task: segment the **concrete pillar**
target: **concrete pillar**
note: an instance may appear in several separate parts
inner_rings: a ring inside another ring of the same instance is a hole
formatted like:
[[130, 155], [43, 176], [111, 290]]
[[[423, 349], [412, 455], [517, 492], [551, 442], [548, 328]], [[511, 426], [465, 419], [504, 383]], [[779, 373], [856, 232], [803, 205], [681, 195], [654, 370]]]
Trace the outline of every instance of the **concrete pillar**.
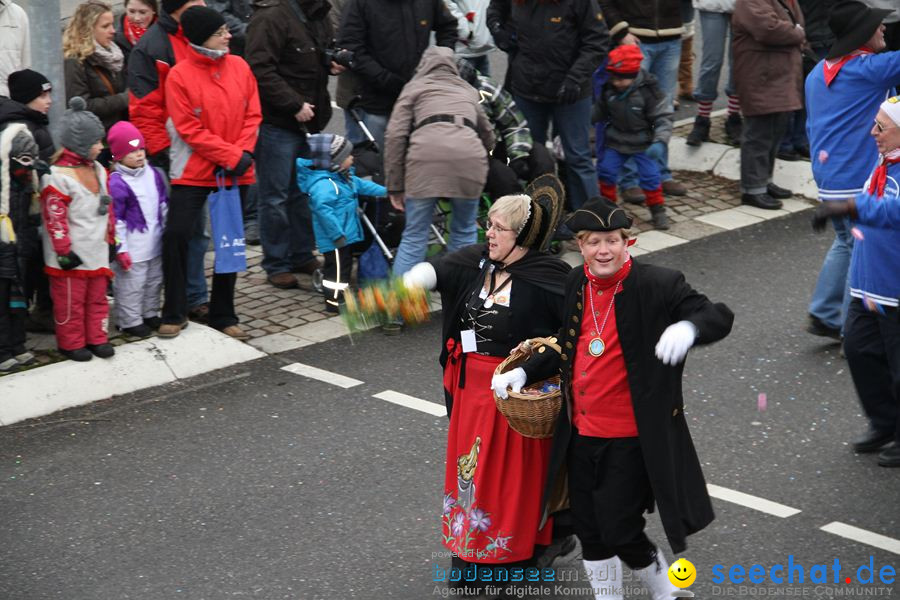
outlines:
[[53, 87], [53, 103], [49, 115], [51, 132], [57, 137], [59, 120], [65, 109], [65, 94], [62, 47], [62, 30], [60, 0], [16, 0], [26, 11], [29, 17], [32, 61], [32, 69], [41, 73], [49, 79]]

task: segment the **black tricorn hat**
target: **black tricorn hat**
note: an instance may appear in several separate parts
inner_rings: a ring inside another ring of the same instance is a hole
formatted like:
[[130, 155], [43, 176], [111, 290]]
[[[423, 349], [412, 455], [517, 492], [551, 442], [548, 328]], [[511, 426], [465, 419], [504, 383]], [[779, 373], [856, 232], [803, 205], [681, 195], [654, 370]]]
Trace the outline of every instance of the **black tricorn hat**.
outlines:
[[848, 54], [861, 47], [874, 35], [878, 28], [887, 16], [895, 11], [888, 9], [876, 9], [856, 0], [845, 0], [834, 6], [830, 13], [829, 20], [829, 26], [836, 38], [825, 59], [832, 60]]
[[619, 229], [628, 229], [632, 226], [633, 220], [623, 209], [607, 199], [600, 197], [595, 197], [588, 200], [583, 206], [572, 213], [564, 223], [572, 232], [585, 231], [613, 231]]
[[532, 181], [525, 189], [525, 194], [531, 198], [530, 213], [516, 239], [516, 244], [523, 247], [533, 248], [542, 251], [547, 250], [561, 218], [565, 201], [564, 187], [558, 178], [551, 174], [544, 174]]

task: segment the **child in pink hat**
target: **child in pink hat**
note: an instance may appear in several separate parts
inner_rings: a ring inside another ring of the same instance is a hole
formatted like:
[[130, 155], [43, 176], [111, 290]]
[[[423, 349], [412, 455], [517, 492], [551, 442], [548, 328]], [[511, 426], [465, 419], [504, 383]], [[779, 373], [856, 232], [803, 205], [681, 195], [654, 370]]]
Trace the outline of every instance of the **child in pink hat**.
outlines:
[[162, 239], [167, 211], [167, 182], [163, 172], [146, 162], [145, 141], [139, 130], [131, 122], [119, 121], [110, 128], [107, 138], [114, 162], [113, 169], [109, 179], [109, 190], [113, 200], [117, 252], [113, 285], [115, 300], [114, 308], [117, 325], [122, 332], [138, 337], [149, 337], [160, 324], [160, 300], [162, 288]]

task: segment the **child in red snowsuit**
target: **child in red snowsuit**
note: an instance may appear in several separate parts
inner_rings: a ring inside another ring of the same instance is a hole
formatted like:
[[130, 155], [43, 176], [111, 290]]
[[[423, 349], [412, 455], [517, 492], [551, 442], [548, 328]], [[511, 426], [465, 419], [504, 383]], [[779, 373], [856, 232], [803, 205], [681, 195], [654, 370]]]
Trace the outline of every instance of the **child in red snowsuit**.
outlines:
[[88, 361], [94, 356], [108, 358], [114, 355], [114, 349], [108, 342], [107, 330], [109, 309], [106, 294], [108, 282], [113, 275], [109, 267], [109, 244], [114, 242], [114, 224], [107, 187], [107, 172], [95, 159], [101, 150], [105, 131], [99, 119], [86, 109], [86, 102], [79, 97], [73, 97], [62, 120], [60, 138], [62, 149], [51, 167], [51, 173], [42, 178], [41, 204], [44, 222], [43, 239], [45, 270], [49, 276], [58, 348], [63, 355], [76, 361]]

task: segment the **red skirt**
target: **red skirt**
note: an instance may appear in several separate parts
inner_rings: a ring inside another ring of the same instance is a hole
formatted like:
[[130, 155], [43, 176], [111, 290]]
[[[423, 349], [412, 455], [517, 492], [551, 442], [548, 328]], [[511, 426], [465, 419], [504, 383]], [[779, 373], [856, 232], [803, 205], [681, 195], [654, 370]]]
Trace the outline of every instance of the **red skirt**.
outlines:
[[[504, 359], [469, 353], [464, 358], [452, 351], [444, 372], [444, 386], [454, 397], [448, 436], [442, 521], [443, 545], [467, 562], [498, 563], [528, 560], [532, 555], [536, 544], [549, 544], [551, 540], [552, 518], [539, 530], [542, 500], [552, 440], [527, 438], [514, 431], [496, 408], [490, 386], [494, 369]], [[464, 387], [459, 386], [460, 365], [464, 368]]]

